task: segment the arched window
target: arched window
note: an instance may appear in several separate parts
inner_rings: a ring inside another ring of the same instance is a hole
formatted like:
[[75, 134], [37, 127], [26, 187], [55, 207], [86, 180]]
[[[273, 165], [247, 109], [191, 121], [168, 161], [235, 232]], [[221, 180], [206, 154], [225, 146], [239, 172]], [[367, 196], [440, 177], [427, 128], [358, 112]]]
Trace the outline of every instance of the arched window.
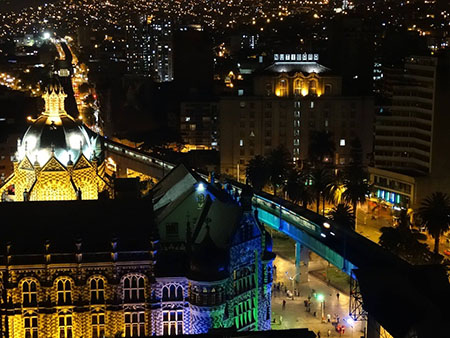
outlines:
[[124, 302], [145, 302], [145, 294], [144, 289], [145, 285], [144, 276], [133, 275], [132, 276], [128, 276], [124, 278], [123, 282]]
[[61, 279], [57, 281], [57, 301], [58, 305], [67, 305], [72, 303], [72, 299], [71, 294], [72, 293], [70, 280], [66, 279]]
[[176, 285], [172, 284], [170, 285], [165, 285], [162, 290], [162, 301], [182, 301], [183, 299], [183, 287], [179, 285]]
[[332, 92], [332, 85], [330, 84], [325, 84], [325, 94], [331, 94]]
[[300, 79], [296, 79], [294, 82], [294, 95], [298, 96], [301, 95], [302, 89], [302, 80]]
[[23, 305], [24, 307], [28, 307], [37, 306], [37, 285], [35, 281], [31, 280], [25, 280], [22, 285], [22, 295]]
[[176, 298], [178, 300], [182, 300], [183, 298], [183, 288], [180, 286], [177, 287]]
[[91, 303], [94, 304], [100, 303], [104, 303], [105, 299], [104, 294], [105, 293], [104, 286], [104, 280], [99, 277], [95, 277], [91, 279], [90, 284]]
[[317, 84], [315, 80], [310, 80], [309, 85], [309, 94], [316, 94], [317, 92]]
[[288, 95], [288, 87], [287, 80], [285, 79], [281, 79], [279, 83], [279, 96], [283, 97]]

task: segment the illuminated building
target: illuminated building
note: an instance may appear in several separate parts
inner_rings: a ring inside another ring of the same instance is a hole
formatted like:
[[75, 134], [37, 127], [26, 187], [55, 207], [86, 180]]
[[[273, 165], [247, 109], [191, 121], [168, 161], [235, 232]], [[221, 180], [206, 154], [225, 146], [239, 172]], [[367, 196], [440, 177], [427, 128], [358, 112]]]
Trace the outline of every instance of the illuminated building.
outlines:
[[246, 164], [256, 155], [265, 155], [282, 143], [292, 155], [295, 163], [307, 159], [310, 133], [315, 130], [330, 132], [336, 147], [335, 158], [328, 160], [339, 166], [348, 163], [350, 159], [350, 143], [355, 137], [360, 139], [364, 155], [364, 162], [368, 161], [366, 157], [372, 150], [373, 98], [363, 96], [346, 96], [342, 94], [341, 78], [319, 63], [317, 54], [274, 54], [274, 63], [261, 72], [253, 74], [253, 88], [249, 93], [237, 91], [237, 95], [220, 98], [219, 107], [219, 143], [221, 159], [221, 172], [236, 176], [244, 177]]
[[182, 101], [180, 107], [180, 132], [183, 142], [192, 148], [217, 149], [218, 147], [218, 121], [217, 102], [212, 101]]
[[101, 147], [97, 135], [88, 130], [81, 122], [74, 119], [65, 112], [64, 102], [66, 95], [60, 83], [53, 79], [42, 96], [45, 101], [45, 109], [26, 131], [22, 139], [18, 139], [17, 151], [13, 160], [14, 172], [0, 189], [0, 195], [5, 196], [7, 190], [13, 185], [15, 192], [15, 201], [38, 201], [88, 199], [97, 199], [99, 192], [112, 190], [101, 175], [103, 168]]
[[172, 39], [172, 26], [170, 21], [163, 20], [159, 21], [152, 20], [151, 16], [147, 18], [146, 22], [143, 26], [143, 54], [144, 74], [152, 76], [156, 82], [168, 82], [173, 80], [173, 62]]
[[416, 208], [423, 198], [435, 191], [450, 192], [448, 149], [450, 143], [448, 105], [450, 90], [448, 79], [450, 72], [450, 57], [448, 53], [438, 57], [424, 56], [416, 56], [408, 57], [403, 68], [397, 69], [384, 68], [384, 86], [382, 91], [386, 104], [379, 107], [376, 115], [374, 152], [375, 166], [369, 168], [371, 179], [376, 189], [376, 197], [394, 205]]
[[[269, 330], [271, 325], [272, 247], [272, 240], [251, 209], [252, 192], [244, 187], [240, 197], [232, 191], [204, 181], [183, 166], [178, 166], [156, 185], [153, 191], [153, 200], [141, 199], [56, 202], [6, 203], [0, 204], [0, 212], [14, 214], [22, 212], [14, 227], [10, 227], [1, 235], [0, 244], [6, 254], [0, 256], [0, 283], [2, 295], [0, 308], [2, 333], [10, 337], [49, 337], [53, 338], [82, 337], [90, 338], [120, 336], [130, 337], [204, 333], [213, 328], [234, 328], [238, 331]], [[56, 223], [48, 223], [46, 218], [32, 219], [37, 212], [47, 215], [51, 214]], [[87, 220], [80, 222], [73, 214], [82, 214]], [[147, 216], [137, 219], [136, 215]]]

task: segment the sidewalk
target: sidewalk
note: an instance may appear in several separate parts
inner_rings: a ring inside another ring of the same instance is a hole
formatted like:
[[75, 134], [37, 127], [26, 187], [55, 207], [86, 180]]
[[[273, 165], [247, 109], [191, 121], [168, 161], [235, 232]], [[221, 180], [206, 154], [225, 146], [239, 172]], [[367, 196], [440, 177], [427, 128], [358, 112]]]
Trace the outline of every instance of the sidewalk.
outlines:
[[[331, 331], [330, 337], [347, 337], [358, 338], [364, 335], [361, 331], [364, 322], [355, 322], [355, 328], [350, 327], [345, 321], [348, 317], [349, 307], [349, 296], [336, 289], [310, 274], [308, 283], [298, 284], [294, 287], [300, 292], [300, 296], [293, 299], [287, 297], [284, 291], [284, 287], [291, 291], [293, 285], [286, 275], [286, 270], [292, 277], [295, 270], [293, 263], [281, 257], [277, 257], [274, 263], [277, 267], [276, 281], [274, 279], [274, 285], [279, 282], [284, 285], [281, 291], [274, 289], [272, 297], [272, 322], [275, 318], [275, 323], [272, 324], [272, 329], [276, 330], [294, 328], [307, 328], [317, 333], [320, 329], [321, 337], [327, 337], [327, 330]], [[321, 315], [321, 303], [315, 298], [311, 296], [311, 301], [310, 312], [307, 312], [304, 302], [312, 292], [312, 289], [324, 296], [324, 322], [322, 322]], [[329, 313], [332, 321], [334, 321], [335, 315], [339, 316], [341, 325], [345, 325], [346, 329], [344, 334], [339, 334], [332, 323], [327, 323], [327, 316]], [[287, 302], [283, 310], [283, 300]], [[335, 295], [339, 292], [340, 294], [339, 298]], [[280, 315], [282, 319], [280, 324]]]

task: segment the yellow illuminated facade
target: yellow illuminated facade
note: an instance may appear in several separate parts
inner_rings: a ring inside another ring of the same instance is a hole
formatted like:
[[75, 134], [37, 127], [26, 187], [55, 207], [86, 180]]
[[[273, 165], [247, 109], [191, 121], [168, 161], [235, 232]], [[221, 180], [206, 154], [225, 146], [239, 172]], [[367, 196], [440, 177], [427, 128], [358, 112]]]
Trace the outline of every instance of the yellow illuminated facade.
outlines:
[[111, 189], [107, 181], [103, 180], [104, 164], [100, 159], [101, 153], [101, 148], [98, 143], [97, 136], [65, 112], [64, 106], [65, 94], [62, 87], [59, 83], [51, 83], [42, 96], [45, 101], [45, 111], [35, 120], [28, 118], [32, 123], [22, 139], [18, 141], [17, 151], [13, 162], [14, 172], [0, 189], [0, 195], [4, 194], [6, 190], [13, 186], [15, 191], [14, 201], [45, 201], [85, 199], [93, 200], [98, 198], [99, 192], [106, 190], [110, 193]]
[[[305, 96], [310, 95], [321, 96], [325, 91], [330, 95], [333, 86], [332, 83], [327, 82], [328, 78], [319, 77], [316, 73], [312, 73], [305, 76], [303, 73], [296, 73], [293, 75], [283, 74], [276, 78], [271, 79], [274, 83], [267, 82], [266, 88], [274, 88], [275, 95], [279, 97]], [[267, 94], [271, 94], [269, 91]]]

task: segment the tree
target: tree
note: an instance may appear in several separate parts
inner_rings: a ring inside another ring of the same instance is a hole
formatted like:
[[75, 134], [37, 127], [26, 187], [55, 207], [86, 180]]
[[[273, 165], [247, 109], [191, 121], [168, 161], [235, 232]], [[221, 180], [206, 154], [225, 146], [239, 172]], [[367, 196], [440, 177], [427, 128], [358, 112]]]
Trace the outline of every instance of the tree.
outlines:
[[272, 186], [274, 196], [276, 196], [278, 189], [284, 185], [290, 172], [293, 167], [292, 165], [291, 156], [287, 149], [282, 145], [272, 150], [267, 158], [268, 170], [268, 180]]
[[302, 206], [306, 208], [308, 204], [312, 203], [313, 197], [307, 184], [307, 175], [302, 172], [295, 169], [292, 169], [289, 174], [287, 180], [286, 184], [283, 189], [287, 195], [289, 199], [295, 203], [299, 203], [300, 202]]
[[249, 163], [246, 169], [246, 177], [248, 181], [256, 191], [262, 190], [268, 181], [268, 168], [266, 159], [262, 155], [257, 155], [249, 161]]
[[322, 164], [328, 161], [326, 159], [331, 159], [331, 164], [335, 150], [335, 145], [331, 133], [324, 131], [312, 131], [310, 135], [309, 145], [308, 150], [308, 156], [311, 163], [316, 164]]
[[333, 208], [330, 214], [332, 220], [344, 227], [348, 229], [355, 230], [355, 219], [353, 215], [353, 212], [350, 206], [343, 203], [339, 203], [338, 205]]
[[434, 249], [434, 253], [439, 254], [439, 239], [442, 234], [449, 230], [450, 226], [450, 199], [447, 194], [440, 192], [435, 192], [423, 200], [419, 209], [418, 210], [418, 215], [422, 221], [426, 228], [428, 233], [435, 239]]
[[355, 219], [355, 225], [356, 223], [356, 219], [357, 207], [358, 203], [364, 204], [366, 200], [370, 190], [370, 185], [367, 178], [367, 172], [361, 167], [357, 165], [351, 165], [345, 169], [344, 176], [344, 182], [343, 186], [344, 190], [342, 194], [342, 199], [346, 202], [352, 205], [353, 211], [353, 215]]
[[311, 191], [315, 197], [316, 203], [316, 212], [319, 213], [319, 208], [322, 197], [323, 200], [323, 204], [325, 204], [325, 200], [329, 197], [330, 190], [330, 185], [332, 181], [332, 177], [329, 170], [326, 168], [322, 168], [312, 168], [310, 171], [309, 177], [311, 181]]
[[412, 232], [407, 226], [400, 226], [396, 228], [390, 227], [384, 227], [380, 229], [381, 233], [382, 233], [379, 239], [379, 244], [383, 247], [413, 264], [422, 264], [439, 263], [440, 258], [433, 257], [426, 244], [418, 242], [421, 234]]

